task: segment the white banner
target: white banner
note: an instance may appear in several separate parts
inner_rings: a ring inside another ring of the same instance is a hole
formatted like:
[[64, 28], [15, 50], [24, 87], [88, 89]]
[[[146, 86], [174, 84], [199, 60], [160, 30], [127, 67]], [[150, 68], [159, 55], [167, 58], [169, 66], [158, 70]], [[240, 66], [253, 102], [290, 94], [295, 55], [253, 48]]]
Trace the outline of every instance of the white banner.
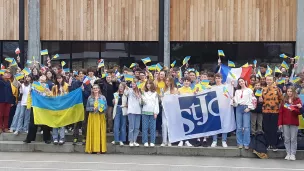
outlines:
[[[231, 85], [222, 85], [220, 86], [214, 86], [210, 89], [204, 91], [204, 92], [194, 95], [166, 95], [163, 100], [162, 104], [163, 104], [164, 114], [166, 115], [168, 122], [168, 127], [169, 141], [174, 142], [189, 139], [215, 135], [221, 133], [226, 133], [234, 131], [236, 128], [234, 111], [231, 105], [231, 100], [230, 96], [232, 96], [233, 88]], [[228, 91], [228, 95], [224, 96], [224, 91], [225, 87]]]

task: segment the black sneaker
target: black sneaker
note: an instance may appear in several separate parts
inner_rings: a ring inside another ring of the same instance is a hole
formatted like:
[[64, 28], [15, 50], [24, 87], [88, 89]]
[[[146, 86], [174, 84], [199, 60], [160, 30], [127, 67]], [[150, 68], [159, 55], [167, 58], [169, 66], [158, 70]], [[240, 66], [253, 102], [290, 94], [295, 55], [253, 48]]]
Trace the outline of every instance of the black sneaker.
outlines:
[[44, 142], [47, 144], [51, 144], [51, 141], [49, 140]]
[[272, 146], [272, 148], [273, 152], [277, 152], [278, 150], [279, 149], [275, 146]]
[[73, 140], [73, 145], [76, 145], [78, 141], [77, 137], [76, 139], [75, 137]]
[[194, 147], [198, 147], [202, 145], [200, 141], [196, 141], [196, 144], [195, 142]]
[[32, 142], [27, 140], [26, 140], [22, 141], [27, 144]]

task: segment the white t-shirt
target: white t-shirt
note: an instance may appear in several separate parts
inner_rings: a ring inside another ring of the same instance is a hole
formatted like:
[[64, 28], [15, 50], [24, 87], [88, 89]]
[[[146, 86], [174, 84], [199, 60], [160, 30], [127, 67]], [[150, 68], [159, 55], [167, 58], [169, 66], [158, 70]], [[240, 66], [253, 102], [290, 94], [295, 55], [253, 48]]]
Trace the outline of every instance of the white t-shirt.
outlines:
[[21, 101], [21, 105], [24, 106], [28, 105], [27, 104], [27, 100], [30, 88], [30, 84], [27, 86], [26, 87], [23, 83], [21, 87], [21, 92], [23, 93]]

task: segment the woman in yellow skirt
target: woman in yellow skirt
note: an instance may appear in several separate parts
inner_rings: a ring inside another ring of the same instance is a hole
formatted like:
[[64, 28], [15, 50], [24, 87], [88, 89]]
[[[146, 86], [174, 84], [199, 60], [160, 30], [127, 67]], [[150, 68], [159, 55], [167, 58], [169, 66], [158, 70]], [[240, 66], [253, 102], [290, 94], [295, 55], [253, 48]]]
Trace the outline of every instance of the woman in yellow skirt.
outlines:
[[88, 119], [87, 130], [86, 143], [85, 152], [89, 153], [89, 154], [94, 153], [101, 154], [99, 153], [104, 153], [107, 151], [106, 130], [106, 121], [104, 112], [107, 106], [106, 99], [101, 93], [100, 91], [100, 87], [98, 85], [94, 85], [92, 89], [92, 93], [87, 102], [86, 109], [89, 113]]

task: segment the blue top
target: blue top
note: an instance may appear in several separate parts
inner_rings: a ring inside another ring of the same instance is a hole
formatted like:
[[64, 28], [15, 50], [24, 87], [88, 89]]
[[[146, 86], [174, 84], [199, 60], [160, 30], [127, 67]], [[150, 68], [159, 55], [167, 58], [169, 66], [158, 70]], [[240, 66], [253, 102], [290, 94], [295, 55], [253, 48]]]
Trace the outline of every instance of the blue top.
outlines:
[[14, 101], [14, 97], [12, 93], [12, 90], [10, 81], [5, 81], [2, 77], [1, 75], [0, 78], [0, 103], [7, 103], [12, 104], [16, 103]]

